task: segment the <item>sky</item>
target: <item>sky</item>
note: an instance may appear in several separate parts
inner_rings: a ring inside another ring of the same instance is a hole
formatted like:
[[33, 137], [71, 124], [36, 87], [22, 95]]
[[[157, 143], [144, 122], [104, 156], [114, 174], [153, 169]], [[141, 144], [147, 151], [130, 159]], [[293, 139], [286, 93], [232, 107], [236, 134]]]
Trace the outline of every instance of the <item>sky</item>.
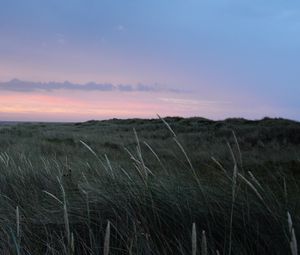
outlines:
[[155, 118], [157, 114], [164, 116], [198, 116], [214, 119], [224, 119], [230, 117], [240, 117], [256, 119], [268, 116], [300, 120], [300, 2], [289, 0], [155, 0], [46, 0], [0, 0], [0, 120], [41, 121], [84, 121], [92, 119], [127, 118]]

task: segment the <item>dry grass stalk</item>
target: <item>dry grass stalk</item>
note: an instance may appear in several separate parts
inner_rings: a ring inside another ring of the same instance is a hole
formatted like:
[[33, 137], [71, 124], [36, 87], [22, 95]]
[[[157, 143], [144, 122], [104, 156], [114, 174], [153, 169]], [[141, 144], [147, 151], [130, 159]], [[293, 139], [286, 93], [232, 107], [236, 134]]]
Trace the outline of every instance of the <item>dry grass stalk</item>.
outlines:
[[164, 165], [161, 161], [159, 157], [152, 147], [145, 141], [143, 142], [146, 146], [152, 153], [155, 157], [159, 163], [161, 165], [162, 169], [166, 171], [166, 169]]
[[73, 254], [71, 255], [75, 254], [75, 248], [74, 239], [74, 235], [75, 234], [71, 233], [71, 239], [70, 250], [70, 254]]
[[175, 138], [176, 136], [176, 134], [170, 126], [164, 119], [165, 118], [160, 117], [160, 115], [157, 115], [159, 119], [163, 121], [163, 122], [172, 134]]
[[197, 224], [193, 223], [192, 228], [192, 255], [196, 255], [197, 251], [197, 238], [196, 225]]
[[231, 255], [232, 249], [232, 235], [233, 217], [234, 207], [236, 195], [237, 183], [238, 170], [237, 163], [235, 156], [231, 147], [229, 143], [227, 143], [229, 149], [234, 163], [234, 166], [232, 180], [232, 195], [231, 212], [230, 216], [229, 235], [229, 249], [228, 254]]
[[69, 254], [73, 254], [72, 252], [72, 248], [71, 235], [69, 219], [67, 206], [66, 195], [65, 190], [62, 184], [60, 179], [57, 177], [62, 193], [63, 201], [64, 220], [67, 242], [68, 252]]
[[79, 142], [83, 145], [85, 145], [83, 146], [89, 150], [87, 151], [90, 151], [100, 163], [107, 172], [108, 172], [108, 170], [106, 166], [102, 160], [101, 159], [91, 147], [81, 140]]
[[110, 246], [110, 225], [111, 225], [110, 221], [108, 221], [106, 229], [105, 236], [104, 244], [103, 253], [104, 255], [108, 255], [109, 254]]
[[20, 215], [19, 208], [17, 205], [16, 210], [16, 220], [17, 234], [17, 238], [19, 244], [20, 238]]
[[267, 204], [260, 193], [259, 192], [251, 182], [241, 174], [238, 174], [239, 177], [252, 189], [262, 202], [270, 213], [272, 216], [273, 214], [273, 212], [272, 211]]
[[206, 255], [208, 254], [207, 243], [206, 233], [203, 229], [202, 233], [201, 246], [201, 255]]
[[232, 131], [232, 132], [234, 139], [236, 145], [238, 150], [239, 158], [241, 168], [243, 168], [243, 164], [242, 155], [238, 140], [234, 131]]
[[224, 173], [226, 177], [230, 180], [231, 180], [231, 178], [228, 174], [227, 171], [217, 159], [213, 157], [210, 158], [215, 162], [213, 163], [217, 163], [216, 164]]
[[287, 212], [288, 225], [289, 229], [290, 240], [290, 244], [291, 254], [294, 255], [298, 255], [298, 253], [297, 242], [295, 233], [292, 220], [291, 216], [289, 212]]
[[17, 254], [19, 255], [21, 254], [20, 247], [21, 242], [20, 229], [20, 215], [19, 208], [17, 205], [16, 210], [16, 230], [17, 234], [16, 232], [17, 238], [16, 244]]

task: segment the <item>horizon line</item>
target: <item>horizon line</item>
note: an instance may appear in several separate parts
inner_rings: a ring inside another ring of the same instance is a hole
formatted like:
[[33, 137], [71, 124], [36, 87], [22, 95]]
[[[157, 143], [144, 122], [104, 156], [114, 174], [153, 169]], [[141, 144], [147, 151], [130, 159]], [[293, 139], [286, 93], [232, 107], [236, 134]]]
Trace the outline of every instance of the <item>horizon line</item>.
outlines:
[[[116, 118], [112, 117], [113, 118], [93, 119], [89, 119], [81, 121], [58, 121], [52, 120], [54, 121], [38, 120], [1, 120], [0, 118], [0, 123], [50, 123], [48, 124], [55, 123], [77, 123], [96, 122], [109, 121], [116, 120], [120, 120], [124, 121], [129, 120], [159, 120], [161, 118], [151, 118], [152, 117], [146, 118], [136, 117], [124, 118], [120, 117]], [[201, 119], [214, 122], [232, 120], [256, 121], [261, 121], [270, 119], [271, 120], [285, 120], [289, 121], [298, 122], [300, 123], [300, 120], [281, 117], [269, 117], [267, 116], [259, 118], [255, 118], [233, 117], [221, 118], [215, 119], [198, 116], [182, 117], [184, 116], [166, 116], [164, 117], [160, 117], [163, 119], [176, 119], [174, 118], [183, 119]]]

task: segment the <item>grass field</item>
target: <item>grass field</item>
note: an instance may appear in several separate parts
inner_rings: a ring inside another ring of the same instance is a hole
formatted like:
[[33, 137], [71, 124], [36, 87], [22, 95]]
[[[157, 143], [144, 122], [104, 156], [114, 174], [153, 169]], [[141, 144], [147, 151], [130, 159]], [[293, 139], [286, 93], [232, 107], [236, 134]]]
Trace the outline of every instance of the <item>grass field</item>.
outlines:
[[0, 126], [0, 254], [180, 254], [202, 254], [297, 254], [296, 239], [300, 232], [300, 123], [288, 120], [267, 118], [257, 121], [241, 119], [229, 119], [222, 121], [213, 121], [201, 118], [174, 118], [145, 120], [141, 119], [94, 121], [79, 123], [13, 123]]

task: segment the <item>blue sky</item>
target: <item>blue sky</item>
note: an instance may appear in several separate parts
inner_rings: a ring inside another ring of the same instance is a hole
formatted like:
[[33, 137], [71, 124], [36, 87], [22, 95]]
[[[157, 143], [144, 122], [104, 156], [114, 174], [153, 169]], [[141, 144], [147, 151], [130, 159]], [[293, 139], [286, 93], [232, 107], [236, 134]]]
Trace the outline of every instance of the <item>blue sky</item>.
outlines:
[[[129, 93], [117, 95], [119, 91], [106, 93], [102, 91], [95, 91], [102, 97], [118, 98], [114, 108], [109, 111], [110, 115], [95, 112], [77, 119], [120, 117], [150, 117], [156, 114], [192, 116], [203, 115], [210, 118], [237, 117], [259, 118], [265, 116], [285, 117], [300, 120], [300, 82], [298, 62], [300, 58], [300, 2], [287, 0], [283, 1], [199, 0], [154, 0], [150, 1], [136, 0], [88, 0], [51, 0], [47, 1], [29, 0], [0, 0], [0, 82], [7, 82], [15, 78], [35, 84], [37, 82], [62, 82], [66, 81], [81, 85], [91, 82], [102, 84], [107, 83], [117, 86], [122, 83], [133, 87], [143, 84], [152, 87], [166, 88], [155, 91], [132, 91], [141, 97], [147, 109], [143, 115], [132, 106], [125, 115], [120, 114], [120, 110], [131, 104], [134, 99]], [[28, 93], [1, 89], [3, 99], [0, 103], [0, 118], [42, 119], [40, 115], [30, 107], [26, 110], [26, 99]], [[67, 90], [60, 89], [59, 91], [32, 91], [31, 96], [47, 96], [50, 100], [59, 97], [71, 100], [91, 101], [92, 96], [85, 91]], [[71, 108], [65, 113], [52, 111], [46, 119], [61, 120], [68, 115], [68, 120], [77, 120]], [[24, 104], [14, 109], [20, 98], [24, 98]], [[151, 105], [160, 103], [162, 107], [151, 110]], [[56, 103], [48, 106], [63, 109], [62, 105]]]

